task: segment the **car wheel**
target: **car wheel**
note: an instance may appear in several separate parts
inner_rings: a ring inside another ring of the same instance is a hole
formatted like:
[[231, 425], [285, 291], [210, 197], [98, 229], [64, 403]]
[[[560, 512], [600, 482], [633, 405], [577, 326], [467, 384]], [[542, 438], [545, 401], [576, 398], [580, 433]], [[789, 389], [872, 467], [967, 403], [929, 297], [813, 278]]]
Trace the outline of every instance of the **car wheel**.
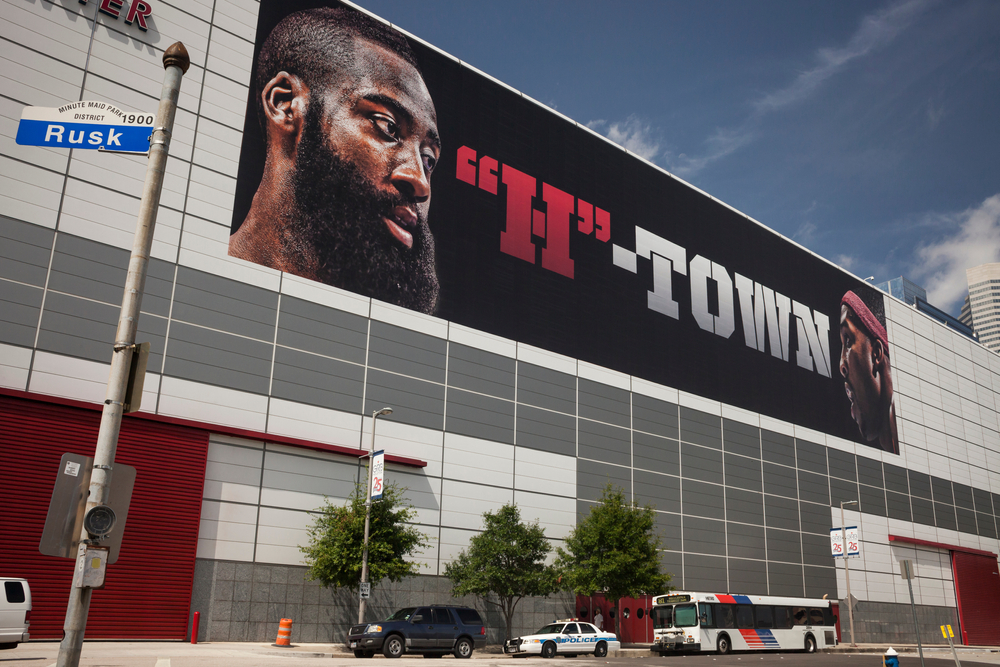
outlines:
[[472, 642], [467, 638], [459, 638], [454, 649], [454, 657], [461, 659], [466, 659], [471, 657], [474, 648]]
[[815, 638], [811, 635], [807, 635], [805, 639], [805, 653], [815, 653], [817, 646]]
[[365, 656], [365, 651], [360, 649], [356, 649], [358, 650], [354, 650], [354, 654], [355, 658], [364, 658]]
[[599, 658], [607, 656], [608, 651], [608, 647], [607, 643], [602, 641], [597, 644], [594, 651], [594, 655]]
[[719, 654], [725, 655], [730, 653], [732, 649], [730, 640], [727, 635], [721, 635], [717, 641], [717, 650]]
[[405, 645], [401, 636], [397, 635], [390, 635], [385, 641], [383, 645], [383, 655], [387, 658], [398, 658], [405, 652]]
[[557, 648], [555, 643], [551, 641], [546, 641], [543, 645], [541, 649], [541, 656], [544, 658], [553, 658], [556, 654]]

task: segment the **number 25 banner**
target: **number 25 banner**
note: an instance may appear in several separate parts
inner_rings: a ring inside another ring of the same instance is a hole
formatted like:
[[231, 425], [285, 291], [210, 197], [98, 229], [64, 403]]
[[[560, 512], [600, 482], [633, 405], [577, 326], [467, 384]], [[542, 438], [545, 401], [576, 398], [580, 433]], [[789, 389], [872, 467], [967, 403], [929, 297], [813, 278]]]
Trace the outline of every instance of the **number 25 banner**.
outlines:
[[371, 500], [373, 501], [382, 499], [384, 487], [384, 449], [373, 453], [371, 464]]
[[[853, 557], [860, 556], [860, 545], [858, 527], [846, 527], [846, 549], [848, 557]], [[830, 532], [831, 542], [831, 553], [834, 558], [842, 557], [844, 552], [845, 542], [841, 528], [832, 528]]]

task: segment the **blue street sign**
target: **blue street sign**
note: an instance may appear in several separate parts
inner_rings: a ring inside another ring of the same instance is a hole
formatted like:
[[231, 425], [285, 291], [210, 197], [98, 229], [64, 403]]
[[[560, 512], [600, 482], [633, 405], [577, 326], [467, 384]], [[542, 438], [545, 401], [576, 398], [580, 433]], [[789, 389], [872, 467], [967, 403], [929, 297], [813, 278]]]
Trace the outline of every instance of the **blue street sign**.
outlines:
[[16, 137], [16, 144], [64, 148], [88, 149], [148, 154], [150, 137], [153, 129], [154, 115], [125, 112], [108, 103], [94, 101], [70, 102], [60, 108], [27, 107], [23, 110]]

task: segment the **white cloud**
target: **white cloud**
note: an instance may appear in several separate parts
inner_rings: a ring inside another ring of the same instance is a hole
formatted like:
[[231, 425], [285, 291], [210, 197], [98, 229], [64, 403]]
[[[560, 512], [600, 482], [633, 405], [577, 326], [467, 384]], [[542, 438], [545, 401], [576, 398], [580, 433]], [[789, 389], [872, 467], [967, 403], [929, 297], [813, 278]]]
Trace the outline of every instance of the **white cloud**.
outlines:
[[684, 154], [680, 154], [674, 159], [669, 160], [669, 169], [680, 176], [698, 172], [709, 164], [734, 152], [754, 139], [756, 134], [745, 125], [738, 128], [718, 128], [706, 141], [706, 152], [701, 156], [692, 158]]
[[982, 264], [1000, 261], [1000, 192], [986, 199], [978, 206], [958, 213], [928, 216], [928, 222], [943, 233], [938, 240], [920, 245], [915, 252], [917, 260], [911, 269], [912, 276], [922, 281], [931, 303], [949, 312], [957, 311], [968, 289], [965, 269]]
[[810, 221], [806, 221], [801, 224], [797, 230], [793, 233], [792, 238], [803, 246], [809, 247], [816, 238], [819, 230], [818, 226], [814, 223]]
[[660, 142], [656, 137], [657, 133], [650, 124], [635, 115], [631, 115], [623, 122], [608, 123], [604, 120], [597, 120], [588, 122], [587, 127], [604, 134], [612, 141], [632, 152], [652, 162], [660, 154], [661, 148]]
[[834, 257], [834, 262], [839, 266], [849, 271], [855, 266], [858, 260], [857, 257], [845, 254], [841, 254]]
[[865, 17], [860, 26], [845, 46], [819, 49], [816, 55], [817, 64], [811, 69], [801, 72], [791, 84], [784, 88], [765, 95], [754, 103], [755, 111], [760, 114], [776, 110], [807, 98], [821, 83], [842, 70], [850, 63], [889, 43], [931, 4], [927, 0], [906, 0], [893, 4], [880, 11]]
[[[841, 71], [851, 63], [888, 44], [914, 21], [934, 0], [899, 0], [876, 12], [864, 17], [859, 27], [844, 46], [818, 49], [815, 55], [816, 65], [802, 72], [786, 87], [764, 95], [751, 103], [753, 110], [743, 122], [731, 128], [718, 128], [705, 140], [703, 153], [693, 157], [683, 153], [675, 157], [664, 156], [668, 168], [681, 177], [699, 172], [714, 162], [731, 154], [755, 140], [758, 135], [757, 128], [764, 116], [807, 98], [817, 90], [823, 82]], [[633, 115], [623, 122], [609, 124], [605, 121], [593, 121], [587, 125], [628, 149], [650, 160], [660, 154], [660, 143], [653, 138], [658, 134], [646, 123], [640, 121]]]

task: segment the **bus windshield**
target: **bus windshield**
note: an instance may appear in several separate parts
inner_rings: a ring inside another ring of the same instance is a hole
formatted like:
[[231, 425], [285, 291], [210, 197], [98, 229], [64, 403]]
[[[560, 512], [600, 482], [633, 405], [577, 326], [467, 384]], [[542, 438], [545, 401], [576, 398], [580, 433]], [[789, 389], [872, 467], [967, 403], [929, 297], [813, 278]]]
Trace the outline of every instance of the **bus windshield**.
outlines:
[[686, 605], [676, 605], [674, 613], [674, 623], [675, 627], [693, 627], [698, 625], [698, 621], [697, 608], [695, 604], [690, 604]]
[[663, 629], [672, 627], [672, 622], [673, 606], [666, 606], [662, 607], [653, 607], [652, 612], [655, 629]]

